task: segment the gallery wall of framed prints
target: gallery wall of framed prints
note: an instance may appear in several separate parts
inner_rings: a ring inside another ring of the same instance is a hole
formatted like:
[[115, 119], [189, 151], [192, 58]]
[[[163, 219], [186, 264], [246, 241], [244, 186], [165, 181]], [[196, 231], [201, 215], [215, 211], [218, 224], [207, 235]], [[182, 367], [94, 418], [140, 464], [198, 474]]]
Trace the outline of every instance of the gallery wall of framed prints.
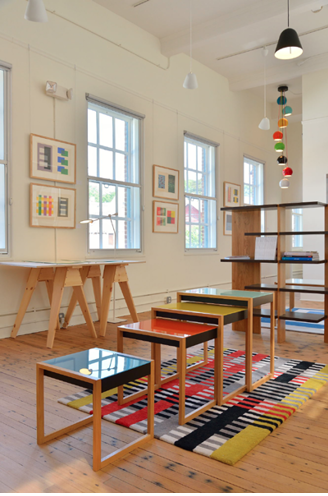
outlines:
[[[179, 200], [179, 170], [165, 167], [157, 165], [153, 165], [153, 196], [157, 198], [161, 198], [169, 200]], [[179, 204], [177, 203], [162, 201], [153, 201], [153, 233], [164, 233], [177, 234], [179, 227]]]
[[[241, 187], [240, 185], [228, 182], [224, 182], [224, 207], [237, 207], [241, 205]], [[232, 234], [232, 212], [224, 211], [224, 217], [223, 234], [231, 236]]]
[[48, 186], [41, 184], [30, 183], [30, 227], [67, 228], [74, 229], [76, 220], [76, 202], [75, 189], [68, 188], [64, 187]]

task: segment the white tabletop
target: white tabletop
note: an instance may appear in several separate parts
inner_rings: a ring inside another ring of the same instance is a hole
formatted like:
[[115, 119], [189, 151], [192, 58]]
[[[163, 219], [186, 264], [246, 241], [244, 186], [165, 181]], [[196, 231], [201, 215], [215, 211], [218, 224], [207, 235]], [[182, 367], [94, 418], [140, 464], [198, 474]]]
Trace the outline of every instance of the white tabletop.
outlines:
[[65, 267], [78, 266], [101, 265], [126, 265], [138, 263], [145, 263], [145, 260], [85, 260], [81, 261], [71, 260], [61, 261], [57, 262], [51, 261], [13, 261], [6, 261], [0, 262], [0, 265], [4, 265], [16, 267], [29, 268], [44, 268]]

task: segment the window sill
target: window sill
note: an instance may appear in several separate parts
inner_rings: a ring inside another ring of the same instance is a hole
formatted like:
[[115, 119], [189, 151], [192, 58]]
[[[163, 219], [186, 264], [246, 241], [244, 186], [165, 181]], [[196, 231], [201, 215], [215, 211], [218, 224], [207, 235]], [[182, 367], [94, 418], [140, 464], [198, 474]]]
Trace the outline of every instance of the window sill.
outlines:
[[219, 254], [218, 250], [210, 248], [206, 249], [202, 248], [203, 249], [185, 249], [184, 254], [186, 256], [199, 256], [203, 255], [210, 256], [218, 256]]

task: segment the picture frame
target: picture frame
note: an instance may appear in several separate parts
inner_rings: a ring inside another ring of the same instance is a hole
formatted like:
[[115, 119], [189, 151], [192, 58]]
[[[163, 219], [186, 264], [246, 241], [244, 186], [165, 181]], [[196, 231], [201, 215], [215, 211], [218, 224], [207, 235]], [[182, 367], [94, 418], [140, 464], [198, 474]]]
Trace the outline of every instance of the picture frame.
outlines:
[[237, 184], [228, 182], [224, 182], [224, 207], [236, 207], [241, 206], [241, 186]]
[[224, 219], [223, 234], [227, 236], [232, 236], [232, 212], [226, 211], [224, 211]]
[[61, 228], [74, 229], [76, 225], [76, 190], [71, 188], [51, 186], [41, 184], [31, 183], [30, 186], [30, 227], [57, 228]]
[[174, 169], [161, 166], [153, 164], [153, 196], [155, 197], [167, 199], [172, 200], [179, 200], [179, 170]]
[[75, 184], [76, 182], [76, 145], [71, 143], [33, 134], [30, 134], [30, 177], [38, 179]]
[[179, 203], [163, 202], [153, 200], [153, 233], [162, 233], [177, 234], [179, 229]]

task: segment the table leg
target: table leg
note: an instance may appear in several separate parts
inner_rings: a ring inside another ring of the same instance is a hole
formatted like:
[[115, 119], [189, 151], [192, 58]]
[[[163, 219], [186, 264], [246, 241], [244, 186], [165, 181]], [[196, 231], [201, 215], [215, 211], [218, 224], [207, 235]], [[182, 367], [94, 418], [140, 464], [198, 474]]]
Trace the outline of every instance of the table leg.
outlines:
[[[47, 280], [45, 281], [48, 295], [50, 306], [51, 309], [52, 300], [53, 288], [53, 281], [51, 280]], [[57, 316], [57, 321], [56, 330], [59, 330], [60, 328], [59, 316], [58, 318]]]
[[93, 277], [91, 278], [92, 282], [95, 299], [96, 307], [97, 311], [98, 319], [100, 322], [101, 314], [101, 280], [100, 276], [96, 276], [98, 277]]
[[36, 398], [37, 420], [37, 444], [42, 444], [44, 440], [44, 371], [37, 363], [36, 374]]
[[100, 470], [101, 466], [101, 413], [101, 380], [95, 382], [93, 386], [93, 470], [96, 471]]
[[219, 368], [218, 360], [219, 346], [219, 330], [218, 328], [216, 337], [214, 340], [214, 398], [215, 404], [218, 404], [219, 398], [218, 394], [219, 390], [218, 389], [220, 377], [221, 375], [223, 378], [223, 368], [222, 371]]
[[127, 281], [123, 281], [125, 282], [119, 282], [120, 287], [131, 316], [134, 323], [135, 322], [139, 322], [138, 316], [136, 310], [132, 296], [129, 285]]
[[148, 375], [148, 394], [147, 398], [148, 400], [147, 423], [147, 432], [153, 439], [154, 435], [154, 414], [155, 416], [154, 407], [154, 363], [155, 362], [151, 361], [150, 370], [150, 375]]
[[179, 346], [177, 356], [177, 366], [179, 377], [179, 424], [182, 425], [185, 423], [185, 389], [186, 367], [187, 366], [186, 359], [186, 347], [185, 338], [179, 341]]
[[73, 292], [75, 295], [78, 301], [88, 327], [90, 331], [92, 336], [97, 339], [97, 335], [95, 329], [89, 309], [83, 289], [83, 286], [74, 286], [73, 288]]
[[52, 349], [53, 345], [55, 336], [55, 331], [63, 293], [65, 280], [68, 268], [66, 267], [58, 267], [55, 271], [55, 275], [54, 279], [52, 300], [49, 324], [47, 340], [47, 347]]
[[252, 361], [253, 339], [253, 300], [249, 298], [248, 303], [248, 312], [247, 327], [246, 334], [245, 367], [245, 376], [246, 390], [251, 393], [252, 389]]
[[223, 405], [223, 360], [224, 342], [223, 338], [224, 334], [224, 317], [220, 315], [218, 323], [218, 333], [216, 345], [217, 351], [217, 361], [218, 373], [220, 378], [218, 382], [217, 400], [219, 405]]
[[[69, 325], [70, 320], [72, 316], [78, 300], [76, 294], [73, 290], [73, 293], [65, 316], [65, 321], [63, 325], [64, 329], [65, 328]], [[80, 270], [80, 274], [82, 282], [83, 286], [84, 285], [88, 275], [90, 268], [89, 266], [86, 266], [81, 269]]]
[[[123, 353], [123, 331], [121, 331], [118, 327], [117, 330], [117, 351], [121, 353]], [[118, 404], [121, 405], [123, 404], [124, 394], [124, 389], [123, 385], [119, 385], [121, 386], [118, 386]]]
[[14, 338], [16, 337], [25, 314], [31, 299], [33, 293], [38, 282], [38, 279], [41, 269], [32, 268], [29, 274], [24, 294], [20, 304], [19, 310], [17, 315], [15, 321], [11, 334], [11, 337]]
[[295, 306], [295, 294], [294, 292], [290, 292], [289, 295], [289, 308], [290, 306], [289, 310], [292, 311]]
[[155, 389], [158, 389], [161, 385], [161, 351], [160, 344], [156, 343], [151, 343], [151, 359], [154, 360], [155, 378], [154, 376], [155, 385]]
[[112, 293], [116, 270], [116, 266], [106, 265], [104, 269], [103, 280], [103, 289], [101, 309], [100, 328], [99, 335], [103, 337], [106, 333], [107, 319], [110, 306], [110, 301]]
[[274, 372], [274, 361], [275, 341], [275, 295], [273, 292], [273, 300], [270, 304], [270, 373], [273, 374]]

